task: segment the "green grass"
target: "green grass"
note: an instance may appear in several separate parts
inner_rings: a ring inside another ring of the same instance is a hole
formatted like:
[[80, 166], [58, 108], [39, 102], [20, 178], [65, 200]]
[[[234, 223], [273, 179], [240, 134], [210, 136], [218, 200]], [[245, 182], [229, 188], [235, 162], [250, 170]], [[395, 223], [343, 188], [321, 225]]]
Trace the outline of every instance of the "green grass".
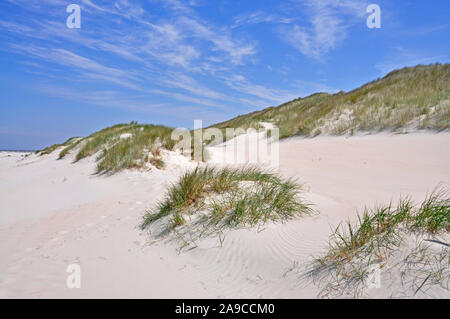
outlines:
[[170, 231], [179, 226], [185, 225], [187, 220], [191, 220], [198, 217], [197, 222], [202, 225], [206, 225], [212, 229], [217, 230], [227, 227], [252, 226], [270, 221], [280, 221], [287, 220], [296, 216], [313, 212], [311, 208], [297, 197], [301, 189], [299, 184], [292, 180], [285, 180], [275, 174], [253, 167], [246, 167], [238, 168], [227, 168], [199, 167], [182, 175], [177, 182], [168, 189], [165, 199], [153, 210], [146, 213], [142, 225], [143, 229], [150, 224], [167, 217], [165, 230]]
[[359, 131], [366, 132], [390, 131], [401, 132], [409, 126], [416, 126], [411, 130], [420, 129], [430, 129], [440, 131], [450, 129], [450, 64], [433, 64], [435, 65], [419, 66], [393, 71], [381, 79], [375, 80], [349, 92], [339, 92], [335, 94], [317, 93], [304, 98], [299, 98], [276, 107], [270, 107], [260, 111], [252, 112], [212, 126], [223, 130], [230, 127], [235, 128], [258, 128], [260, 122], [270, 122], [280, 129], [280, 138], [284, 138], [298, 135], [312, 137], [322, 134], [345, 135], [352, 135]]
[[146, 125], [136, 125], [126, 130], [133, 136], [118, 141], [103, 150], [99, 157], [98, 172], [105, 173], [114, 173], [124, 169], [144, 167], [146, 163], [152, 163], [157, 165], [161, 169], [164, 165], [163, 160], [158, 156], [154, 156], [149, 159], [149, 153], [155, 154], [159, 154], [161, 148], [172, 150], [173, 144], [170, 138], [173, 129], [164, 126]]
[[76, 137], [72, 137], [62, 144], [55, 144], [46, 148], [42, 150], [36, 151], [36, 154], [42, 155], [46, 155], [50, 154], [54, 151], [62, 147], [68, 148], [72, 146], [72, 145], [76, 145], [81, 138]]
[[[450, 192], [442, 188], [436, 188], [418, 207], [408, 198], [400, 200], [396, 206], [390, 204], [372, 209], [366, 209], [363, 213], [358, 215], [357, 221], [353, 223], [349, 221], [336, 227], [330, 237], [330, 241], [327, 254], [315, 259], [313, 267], [309, 274], [316, 278], [323, 276], [332, 281], [326, 287], [327, 293], [341, 291], [351, 287], [356, 291], [356, 287], [360, 287], [367, 275], [367, 269], [372, 263], [387, 264], [393, 251], [397, 249], [404, 243], [404, 239], [412, 235], [431, 234], [436, 235], [450, 232]], [[435, 276], [431, 272], [435, 265], [429, 264], [430, 276]], [[447, 259], [450, 257], [447, 249]], [[430, 261], [435, 257], [429, 257]]]
[[112, 145], [118, 142], [121, 134], [130, 133], [130, 131], [138, 126], [135, 124], [119, 124], [114, 126], [106, 128], [87, 137], [84, 142], [82, 146], [76, 155], [75, 162], [87, 157], [95, 154], [101, 150], [107, 148]]
[[154, 166], [159, 169], [163, 169], [165, 166], [165, 162], [159, 157], [153, 157], [151, 158], [150, 158], [149, 162]]
[[66, 145], [63, 149], [59, 154], [59, 159], [61, 159], [63, 158], [79, 145], [83, 140], [84, 139], [80, 138], [78, 140], [74, 142], [69, 145]]
[[417, 211], [408, 222], [413, 230], [422, 230], [431, 233], [438, 233], [441, 231], [445, 231], [450, 232], [450, 199], [449, 192], [443, 189], [438, 189], [428, 196]]
[[[159, 168], [164, 168], [165, 164], [161, 156], [161, 149], [173, 150], [175, 143], [171, 138], [172, 128], [158, 125], [138, 124], [135, 121], [128, 124], [119, 124], [104, 129], [84, 138], [73, 138], [62, 144], [54, 145], [41, 151], [40, 155], [49, 154], [58, 149], [62, 149], [59, 154], [59, 158], [62, 159], [70, 153], [76, 151], [75, 163], [87, 157], [97, 154], [97, 173], [115, 173], [125, 169], [142, 168], [149, 164]], [[120, 138], [124, 134], [129, 134], [128, 138]]]
[[332, 239], [328, 254], [324, 257], [320, 259], [321, 263], [334, 262], [350, 261], [353, 257], [358, 255], [360, 249], [367, 245], [373, 244], [374, 240], [381, 236], [385, 239], [395, 235], [402, 228], [411, 231], [417, 231], [435, 234], [443, 231], [450, 232], [450, 197], [449, 192], [443, 189], [436, 189], [423, 201], [419, 207], [415, 207], [411, 200], [407, 199], [401, 199], [395, 207], [391, 205], [383, 206], [373, 209], [366, 209], [362, 215], [358, 215], [358, 221], [355, 223], [348, 222], [337, 227], [332, 235]]

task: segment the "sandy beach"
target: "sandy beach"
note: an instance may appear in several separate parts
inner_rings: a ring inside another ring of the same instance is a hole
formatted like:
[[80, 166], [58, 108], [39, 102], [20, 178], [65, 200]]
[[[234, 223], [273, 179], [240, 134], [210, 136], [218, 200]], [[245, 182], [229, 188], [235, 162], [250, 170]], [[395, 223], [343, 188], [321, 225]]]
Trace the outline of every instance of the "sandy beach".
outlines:
[[[111, 176], [95, 176], [95, 156], [86, 158], [73, 165], [73, 154], [57, 161], [57, 154], [43, 155], [8, 152], [0, 152], [0, 298], [317, 298], [320, 287], [302, 279], [302, 272], [313, 257], [326, 250], [331, 228], [348, 219], [356, 219], [356, 213], [366, 206], [387, 203], [408, 195], [418, 203], [439, 184], [450, 186], [450, 137], [448, 133], [417, 133], [400, 135], [384, 134], [349, 137], [290, 138], [280, 142], [280, 173], [287, 177], [295, 177], [305, 185], [305, 198], [319, 213], [283, 223], [269, 223], [262, 229], [245, 229], [231, 230], [226, 234], [222, 246], [217, 238], [208, 238], [197, 243], [196, 249], [179, 252], [179, 244], [155, 237], [151, 229], [143, 231], [139, 227], [144, 213], [162, 199], [167, 186], [186, 170], [195, 167], [194, 163], [181, 159], [172, 159], [166, 169], [145, 172], [128, 170]], [[67, 266], [74, 263], [81, 265], [81, 289], [70, 289], [66, 287]], [[383, 284], [388, 278], [382, 279], [382, 288], [368, 291], [368, 297], [396, 297], [402, 287]], [[450, 298], [449, 290], [435, 288], [416, 297]]]

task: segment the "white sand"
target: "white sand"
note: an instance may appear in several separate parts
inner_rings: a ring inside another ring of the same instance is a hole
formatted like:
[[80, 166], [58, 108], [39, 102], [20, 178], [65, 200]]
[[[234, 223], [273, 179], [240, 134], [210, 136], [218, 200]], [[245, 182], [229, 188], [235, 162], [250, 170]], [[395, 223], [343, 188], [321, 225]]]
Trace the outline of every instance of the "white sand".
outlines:
[[[178, 163], [173, 159], [168, 169], [145, 172], [128, 171], [109, 177], [94, 176], [95, 164], [93, 158], [83, 160], [76, 164], [71, 163], [72, 158], [56, 161], [57, 153], [47, 156], [39, 157], [33, 154], [24, 159], [19, 153], [0, 153], [0, 297], [13, 298], [121, 297], [156, 298], [182, 297], [285, 298], [317, 297], [319, 290], [316, 286], [304, 283], [299, 277], [302, 265], [325, 250], [331, 226], [355, 215], [355, 211], [369, 205], [395, 200], [401, 195], [410, 195], [418, 202], [439, 183], [450, 184], [450, 135], [446, 133], [438, 134], [424, 133], [392, 136], [385, 134], [347, 138], [343, 137], [321, 137], [313, 139], [293, 139], [280, 142], [280, 172], [286, 176], [295, 176], [307, 186], [306, 198], [320, 211], [320, 215], [301, 218], [285, 224], [269, 224], [264, 231], [250, 230], [238, 230], [227, 233], [222, 248], [217, 237], [198, 242], [199, 248], [178, 254], [176, 244], [157, 240], [150, 234], [140, 231], [138, 226], [145, 211], [162, 198], [166, 186], [177, 178], [184, 168], [192, 165], [181, 159]], [[77, 262], [81, 267], [81, 289], [67, 289], [66, 284], [66, 266]], [[390, 287], [383, 290], [370, 292], [369, 295], [387, 297], [400, 287]], [[450, 298], [448, 291], [436, 290], [430, 296]]]

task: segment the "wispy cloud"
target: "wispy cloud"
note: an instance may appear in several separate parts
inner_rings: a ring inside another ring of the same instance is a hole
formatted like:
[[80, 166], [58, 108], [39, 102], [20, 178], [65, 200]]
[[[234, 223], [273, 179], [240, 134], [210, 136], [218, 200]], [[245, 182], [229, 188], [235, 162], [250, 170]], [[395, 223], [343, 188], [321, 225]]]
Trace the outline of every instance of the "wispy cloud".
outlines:
[[317, 82], [301, 80], [298, 80], [294, 81], [294, 86], [298, 88], [301, 93], [300, 96], [304, 97], [314, 93], [320, 92], [331, 93], [335, 93], [339, 91], [339, 90], [321, 82]]
[[255, 43], [241, 41], [233, 39], [229, 32], [221, 30], [214, 30], [197, 19], [193, 19], [189, 17], [181, 16], [177, 22], [178, 25], [184, 30], [187, 37], [191, 37], [207, 41], [213, 45], [211, 53], [216, 52], [222, 52], [229, 56], [231, 63], [241, 65], [246, 57], [256, 54]]
[[389, 56], [382, 61], [377, 63], [375, 67], [383, 76], [392, 71], [400, 68], [407, 67], [415, 66], [419, 64], [426, 64], [435, 63], [439, 61], [446, 62], [450, 58], [450, 54], [444, 55], [437, 55], [429, 56], [425, 54], [405, 49], [401, 47], [395, 47]]
[[161, 79], [161, 82], [165, 83], [167, 86], [184, 90], [198, 96], [213, 99], [227, 100], [228, 98], [222, 94], [215, 91], [201, 84], [197, 81], [191, 77], [185, 74], [181, 73], [172, 73], [167, 75], [169, 77]]
[[110, 82], [130, 89], [141, 90], [134, 82], [138, 79], [133, 75], [133, 72], [106, 66], [88, 58], [76, 54], [70, 51], [63, 49], [51, 49], [30, 45], [11, 45], [19, 52], [24, 53], [28, 56], [34, 56], [46, 61], [65, 66], [70, 68], [68, 72], [78, 73], [82, 72], [83, 76]]
[[[39, 66], [43, 62], [66, 67], [77, 81], [98, 81], [141, 92], [149, 92], [183, 102], [206, 106], [223, 107], [227, 102], [238, 103], [239, 99], [224, 95], [195, 80], [188, 73], [205, 73], [230, 72], [234, 67], [245, 65], [247, 57], [256, 54], [255, 43], [239, 39], [230, 30], [212, 25], [199, 18], [189, 3], [174, 0], [161, 2], [172, 14], [163, 18], [155, 16], [144, 10], [142, 6], [131, 0], [105, 1], [81, 0], [83, 16], [92, 23], [78, 31], [65, 28], [65, 20], [54, 19], [51, 10], [44, 19], [31, 18], [26, 21], [0, 21], [0, 25], [6, 31], [16, 36], [3, 43], [5, 48], [27, 57], [29, 66]], [[37, 14], [41, 13], [45, 6], [57, 6], [65, 8], [66, 2], [46, 0], [39, 6], [31, 5], [27, 7], [26, 2], [21, 0], [10, 0], [11, 2]], [[58, 76], [57, 68], [51, 69], [47, 67], [47, 78]], [[77, 95], [65, 94], [67, 98]], [[99, 19], [98, 14], [106, 16]], [[93, 15], [97, 20], [91, 20]], [[106, 25], [98, 22], [104, 21]]]
[[[33, 89], [62, 99], [80, 102], [107, 108], [123, 109], [139, 113], [158, 114], [180, 119], [186, 119], [186, 112], [192, 115], [205, 120], [216, 118], [222, 114], [217, 108], [211, 108], [197, 107], [192, 103], [186, 104], [182, 104], [175, 106], [169, 103], [155, 103], [149, 102], [148, 95], [138, 94], [124, 94], [116, 91], [106, 90], [91, 90], [88, 92], [62, 86], [48, 85], [39, 85]], [[178, 95], [179, 100], [189, 100], [188, 96]], [[167, 95], [171, 95], [170, 92], [160, 92], [158, 94]], [[194, 103], [198, 105], [202, 103]]]
[[280, 28], [279, 32], [282, 38], [289, 43], [303, 54], [308, 57], [319, 60], [327, 53], [347, 37], [347, 30], [353, 22], [355, 18], [362, 18], [366, 12], [367, 5], [367, 1], [351, 0], [309, 0], [300, 3], [308, 15], [308, 24], [297, 24]]
[[149, 92], [156, 94], [161, 95], [184, 102], [189, 103], [192, 105], [201, 105], [209, 107], [218, 108], [223, 108], [224, 104], [216, 102], [215, 101], [201, 98], [195, 97], [188, 95], [171, 91], [168, 91], [156, 89], [157, 90], [150, 90]]
[[[298, 94], [296, 92], [292, 92], [285, 90], [280, 90], [269, 88], [259, 84], [255, 84], [251, 82], [242, 75], [237, 74], [226, 78], [226, 84], [233, 89], [239, 92], [256, 97], [260, 99], [258, 102], [264, 103], [263, 106], [273, 105], [279, 104], [293, 99], [298, 97]], [[249, 102], [249, 98], [246, 98], [245, 101]]]
[[[40, 65], [40, 61], [68, 68], [73, 80], [80, 82], [107, 83], [114, 85], [103, 90], [89, 90], [81, 97], [79, 92], [72, 88], [58, 90], [58, 96], [70, 99], [79, 99], [87, 103], [104, 106], [109, 103], [113, 107], [125, 106], [127, 98], [137, 111], [141, 106], [133, 97], [136, 92], [151, 100], [153, 95], [174, 101], [177, 106], [197, 106], [224, 109], [232, 106], [263, 107], [282, 103], [310, 92], [312, 88], [324, 90], [328, 88], [293, 81], [290, 86], [282, 89], [262, 84], [243, 76], [239, 70], [247, 64], [250, 58], [256, 55], [258, 43], [239, 31], [238, 26], [265, 23], [286, 25], [288, 31], [284, 36], [289, 37], [292, 44], [307, 56], [319, 58], [337, 43], [345, 33], [345, 25], [341, 18], [341, 14], [357, 16], [361, 7], [355, 0], [336, 1], [330, 0], [306, 1], [304, 5], [310, 17], [310, 25], [301, 26], [293, 23], [299, 19], [275, 13], [266, 13], [261, 10], [234, 18], [234, 25], [222, 26], [209, 23], [199, 16], [194, 8], [198, 3], [175, 0], [152, 0], [170, 13], [162, 17], [153, 15], [151, 11], [146, 11], [144, 4], [129, 0], [106, 1], [94, 0], [81, 0], [82, 7], [90, 24], [79, 32], [65, 28], [65, 21], [54, 20], [51, 13], [44, 19], [29, 19], [25, 22], [0, 21], [0, 25], [11, 34], [19, 35], [28, 40], [9, 44], [12, 50], [35, 60], [27, 61], [29, 66]], [[219, 93], [206, 78], [208, 74], [214, 77], [216, 86], [231, 90], [233, 94]], [[55, 70], [47, 73], [47, 77], [57, 78], [63, 76]], [[61, 1], [46, 0], [45, 5], [61, 6]], [[42, 8], [32, 5], [28, 10], [39, 12]], [[10, 0], [22, 6], [27, 6], [23, 0]], [[52, 95], [55, 91], [50, 89], [41, 91]], [[154, 107], [165, 107], [157, 102]], [[121, 89], [133, 90], [134, 93], [126, 92]]]
[[234, 18], [234, 22], [231, 28], [236, 28], [245, 25], [251, 25], [263, 23], [278, 24], [289, 24], [295, 21], [295, 19], [288, 17], [284, 17], [278, 14], [269, 14], [260, 10], [249, 14], [242, 14]]
[[112, 90], [96, 90], [82, 91], [77, 89], [54, 85], [48, 85], [40, 84], [35, 89], [46, 94], [65, 99], [75, 101], [96, 105], [108, 108], [124, 109], [137, 112], [153, 112], [167, 107], [169, 105], [162, 103], [152, 103], [148, 102], [147, 97], [142, 95], [125, 94]]

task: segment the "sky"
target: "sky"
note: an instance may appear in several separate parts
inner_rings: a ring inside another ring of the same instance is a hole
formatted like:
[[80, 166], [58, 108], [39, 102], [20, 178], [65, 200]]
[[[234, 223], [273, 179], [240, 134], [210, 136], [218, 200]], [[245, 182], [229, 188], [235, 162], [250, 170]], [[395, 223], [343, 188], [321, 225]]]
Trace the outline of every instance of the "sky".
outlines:
[[[450, 1], [334, 0], [245, 0], [107, 0], [1, 0], [0, 6], [0, 150], [36, 150], [55, 143], [60, 143], [73, 136], [85, 136], [111, 125], [133, 121], [179, 127], [193, 128], [193, 120], [202, 120], [205, 126], [317, 92], [348, 91], [385, 75], [395, 69], [419, 64], [446, 63], [450, 62]], [[69, 28], [66, 22], [71, 13], [65, 10], [70, 3], [80, 6], [80, 28]], [[380, 28], [369, 28], [366, 21], [372, 12], [366, 12], [369, 4], [379, 5], [381, 22]]]

